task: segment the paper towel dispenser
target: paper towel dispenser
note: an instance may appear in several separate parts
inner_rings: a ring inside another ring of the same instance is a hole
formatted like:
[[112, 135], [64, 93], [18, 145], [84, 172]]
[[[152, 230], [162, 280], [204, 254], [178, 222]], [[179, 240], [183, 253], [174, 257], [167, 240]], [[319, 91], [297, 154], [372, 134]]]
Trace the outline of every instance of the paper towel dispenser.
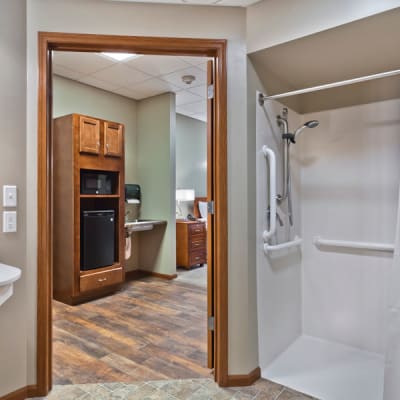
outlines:
[[140, 203], [141, 197], [141, 190], [140, 185], [136, 184], [125, 184], [125, 201], [128, 203]]

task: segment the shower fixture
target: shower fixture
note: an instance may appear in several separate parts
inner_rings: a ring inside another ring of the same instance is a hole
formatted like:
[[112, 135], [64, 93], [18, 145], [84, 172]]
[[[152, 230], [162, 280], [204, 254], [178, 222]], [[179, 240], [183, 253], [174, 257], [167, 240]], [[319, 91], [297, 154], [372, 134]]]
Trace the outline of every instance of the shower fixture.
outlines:
[[289, 132], [288, 119], [288, 110], [285, 106], [282, 111], [282, 115], [277, 115], [277, 123], [281, 128], [283, 143], [283, 178], [282, 193], [277, 195], [277, 200], [280, 204], [287, 199], [288, 203], [288, 214], [290, 225], [293, 226], [292, 198], [291, 195], [291, 183], [290, 160], [290, 143], [295, 144], [298, 136], [305, 128], [314, 128], [319, 125], [319, 121], [313, 120], [308, 121], [299, 127], [292, 133]]

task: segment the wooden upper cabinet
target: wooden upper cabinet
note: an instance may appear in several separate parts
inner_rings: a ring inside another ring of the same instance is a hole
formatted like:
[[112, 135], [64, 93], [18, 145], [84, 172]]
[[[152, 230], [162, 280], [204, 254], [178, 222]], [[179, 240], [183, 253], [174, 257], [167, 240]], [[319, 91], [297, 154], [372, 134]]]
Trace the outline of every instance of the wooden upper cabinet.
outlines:
[[104, 122], [104, 155], [114, 157], [122, 157], [123, 151], [123, 126], [119, 124]]
[[100, 121], [92, 118], [81, 116], [80, 119], [80, 128], [79, 137], [80, 149], [79, 147], [81, 153], [86, 153], [99, 154], [100, 148]]

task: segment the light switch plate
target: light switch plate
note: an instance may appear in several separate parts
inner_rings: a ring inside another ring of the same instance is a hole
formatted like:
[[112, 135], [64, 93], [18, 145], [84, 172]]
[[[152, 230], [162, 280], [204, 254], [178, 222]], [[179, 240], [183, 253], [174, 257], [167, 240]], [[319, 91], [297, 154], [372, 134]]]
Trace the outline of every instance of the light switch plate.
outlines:
[[7, 233], [12, 232], [16, 232], [17, 230], [17, 212], [15, 211], [3, 211], [3, 232]]
[[3, 206], [6, 207], [16, 207], [17, 205], [17, 187], [14, 185], [4, 185], [3, 188]]

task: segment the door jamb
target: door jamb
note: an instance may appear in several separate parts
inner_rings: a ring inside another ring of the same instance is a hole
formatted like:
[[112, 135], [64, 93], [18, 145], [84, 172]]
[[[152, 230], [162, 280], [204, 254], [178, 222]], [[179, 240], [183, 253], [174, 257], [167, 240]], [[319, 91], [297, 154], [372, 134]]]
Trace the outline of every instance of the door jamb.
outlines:
[[37, 304], [37, 395], [44, 396], [50, 391], [52, 384], [52, 222], [51, 195], [51, 113], [49, 113], [51, 102], [51, 71], [50, 50], [71, 51], [114, 51], [183, 56], [206, 56], [215, 58], [215, 101], [213, 151], [213, 183], [215, 208], [214, 221], [214, 294], [216, 314], [215, 319], [215, 354], [214, 371], [215, 381], [221, 386], [229, 386], [228, 365], [228, 247], [227, 214], [227, 104], [226, 39], [202, 39], [125, 36], [39, 32], [38, 36], [39, 44], [38, 129], [38, 248], [37, 261], [38, 265]]

